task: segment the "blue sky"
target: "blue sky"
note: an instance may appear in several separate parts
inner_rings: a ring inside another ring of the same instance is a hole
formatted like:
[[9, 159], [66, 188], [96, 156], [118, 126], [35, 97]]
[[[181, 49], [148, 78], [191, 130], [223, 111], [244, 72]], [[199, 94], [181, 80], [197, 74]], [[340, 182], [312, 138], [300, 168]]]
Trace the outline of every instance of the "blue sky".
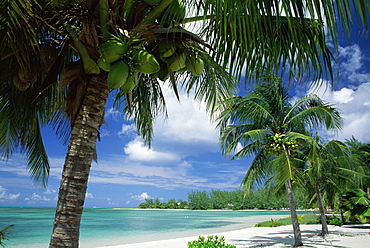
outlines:
[[[85, 207], [136, 207], [147, 198], [157, 198], [167, 202], [170, 198], [187, 200], [187, 193], [192, 190], [233, 190], [238, 188], [249, 164], [249, 160], [230, 161], [221, 155], [218, 145], [218, 131], [209, 119], [204, 106], [181, 93], [180, 104], [172, 92], [165, 88], [169, 119], [158, 119], [155, 124], [155, 135], [151, 148], [146, 147], [131, 122], [125, 122], [120, 113], [112, 109], [111, 100], [107, 107], [106, 121], [101, 130], [101, 142], [97, 143], [98, 163], [93, 163], [90, 175]], [[327, 134], [329, 138], [344, 140], [353, 135], [361, 141], [370, 143], [370, 49], [368, 36], [364, 38], [355, 33], [350, 43], [343, 37], [337, 56], [340, 75], [333, 90], [324, 90], [325, 86], [315, 92], [325, 100], [339, 108], [345, 120], [343, 131], [336, 135]], [[51, 172], [48, 186], [44, 189], [34, 185], [28, 173], [25, 160], [16, 152], [8, 161], [0, 160], [0, 206], [42, 206], [55, 207], [62, 168], [67, 148], [61, 141], [57, 140], [52, 130], [45, 128], [43, 134], [51, 165]], [[307, 83], [291, 90], [292, 96], [301, 96], [312, 91]], [[327, 83], [323, 80], [323, 86]]]

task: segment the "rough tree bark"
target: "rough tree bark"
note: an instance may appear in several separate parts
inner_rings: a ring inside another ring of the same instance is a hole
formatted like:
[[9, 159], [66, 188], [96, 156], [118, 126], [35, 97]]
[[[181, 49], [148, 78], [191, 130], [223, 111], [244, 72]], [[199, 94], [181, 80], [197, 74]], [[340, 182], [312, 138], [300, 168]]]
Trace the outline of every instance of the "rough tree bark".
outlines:
[[302, 239], [301, 237], [301, 233], [299, 225], [298, 218], [296, 211], [296, 207], [295, 204], [292, 189], [291, 182], [289, 179], [285, 184], [289, 202], [291, 218], [292, 220], [293, 229], [295, 242], [294, 243], [294, 247], [304, 246], [303, 245]]
[[328, 228], [325, 212], [325, 210], [323, 204], [321, 193], [321, 191], [318, 184], [315, 184], [315, 189], [317, 197], [318, 205], [321, 217], [322, 227], [322, 235], [327, 235], [329, 233]]
[[59, 190], [59, 195], [52, 234], [49, 247], [79, 247], [79, 234], [80, 224], [91, 164], [96, 155], [96, 142], [98, 135], [99, 129], [103, 123], [105, 107], [109, 92], [106, 81], [106, 73], [92, 76], [87, 86], [86, 93], [79, 113], [74, 124], [66, 157]]

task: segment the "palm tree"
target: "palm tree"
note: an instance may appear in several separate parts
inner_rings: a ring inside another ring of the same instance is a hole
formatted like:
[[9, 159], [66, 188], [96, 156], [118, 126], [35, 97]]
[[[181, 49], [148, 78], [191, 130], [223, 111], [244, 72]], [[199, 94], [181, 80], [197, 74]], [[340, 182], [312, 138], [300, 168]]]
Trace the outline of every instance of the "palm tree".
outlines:
[[363, 178], [363, 184], [362, 182], [363, 188], [362, 188], [366, 193], [367, 191], [367, 195], [370, 199], [370, 169], [369, 171], [370, 165], [370, 145], [369, 143], [365, 143], [358, 141], [355, 137], [351, 137], [351, 138], [346, 140], [345, 143], [349, 148], [351, 153], [353, 157], [354, 156], [360, 161], [361, 161], [365, 169], [365, 170], [367, 177]]
[[[54, 127], [58, 136], [69, 144], [62, 177], [50, 247], [78, 246], [80, 222], [91, 163], [96, 157], [96, 141], [99, 137], [99, 129], [103, 122], [106, 100], [111, 92], [118, 93], [117, 102], [125, 104], [125, 114], [133, 116], [139, 132], [149, 144], [153, 135], [152, 124], [155, 117], [165, 113], [165, 102], [161, 90], [162, 81], [169, 82], [176, 95], [178, 86], [189, 92], [194, 90], [196, 99], [205, 101], [211, 113], [220, 102], [234, 92], [235, 80], [224, 70], [229, 67], [232, 75], [242, 76], [243, 71], [248, 78], [261, 64], [274, 71], [284, 72], [283, 68], [287, 68], [290, 76], [307, 77], [317, 80], [323, 75], [332, 75], [331, 53], [326, 44], [322, 20], [326, 20], [328, 30], [333, 41], [337, 41], [335, 17], [337, 12], [348, 31], [352, 15], [347, 7], [349, 1], [325, 2], [323, 10], [317, 1], [258, 1], [220, 1], [214, 0], [194, 1], [168, 0], [21, 0], [17, 1], [5, 0], [0, 2], [0, 17], [0, 156], [8, 159], [14, 152], [21, 151], [27, 158], [29, 170], [35, 181], [46, 185], [49, 171], [49, 161], [42, 141], [41, 126], [48, 125]], [[355, 6], [358, 14], [366, 25], [369, 6], [367, 1], [356, 1]], [[202, 22], [198, 35], [184, 29], [183, 23]], [[176, 57], [167, 57], [173, 50], [177, 51]], [[184, 60], [188, 62], [187, 71], [183, 72]], [[182, 81], [175, 80], [179, 75], [187, 77]], [[159, 50], [159, 43], [163, 43], [163, 49]], [[190, 14], [184, 18], [187, 9]], [[118, 61], [112, 61], [118, 55]]]
[[295, 241], [294, 246], [301, 246], [302, 242], [292, 189], [292, 181], [298, 178], [297, 174], [303, 166], [303, 161], [298, 155], [297, 150], [303, 147], [309, 137], [309, 130], [320, 127], [334, 130], [341, 127], [341, 119], [337, 110], [324, 102], [315, 95], [308, 95], [298, 100], [294, 104], [290, 104], [287, 90], [283, 88], [281, 80], [274, 75], [270, 76], [266, 75], [259, 85], [250, 93], [244, 97], [237, 96], [229, 100], [228, 107], [221, 113], [218, 125], [221, 133], [220, 142], [223, 153], [229, 155], [234, 152], [233, 159], [255, 156], [243, 180], [242, 184], [248, 192], [255, 183], [266, 183], [273, 184], [278, 192], [285, 186], [289, 202], [293, 226]]
[[305, 182], [304, 186], [306, 190], [311, 186], [316, 197], [320, 213], [322, 226], [322, 235], [326, 235], [329, 233], [327, 223], [323, 197], [332, 201], [338, 194], [338, 192], [342, 192], [357, 186], [358, 181], [362, 178], [364, 171], [360, 162], [351, 155], [347, 146], [343, 143], [336, 140], [332, 140], [323, 144], [320, 144], [318, 137], [314, 137], [310, 140], [308, 140], [309, 145], [305, 149], [308, 154], [306, 154], [306, 167], [303, 174]]

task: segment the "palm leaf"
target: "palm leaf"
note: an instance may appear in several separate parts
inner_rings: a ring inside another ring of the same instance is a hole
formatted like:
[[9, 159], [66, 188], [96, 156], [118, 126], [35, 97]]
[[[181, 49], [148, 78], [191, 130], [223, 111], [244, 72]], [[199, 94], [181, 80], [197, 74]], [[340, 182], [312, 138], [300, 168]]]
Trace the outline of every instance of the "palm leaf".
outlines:
[[241, 184], [246, 191], [248, 193], [251, 189], [254, 183], [255, 184], [264, 184], [266, 180], [270, 174], [269, 173], [270, 168], [266, 166], [270, 164], [269, 162], [271, 158], [270, 156], [265, 156], [267, 155], [264, 150], [260, 150], [255, 156], [242, 181]]
[[324, 127], [330, 130], [340, 130], [343, 124], [343, 120], [340, 116], [339, 111], [331, 106], [322, 102], [322, 100], [315, 95], [310, 95], [298, 100], [293, 106], [289, 113], [285, 116], [285, 122], [289, 122], [293, 125], [298, 125], [299, 123], [303, 123], [307, 129], [315, 129], [319, 127]]
[[[270, 71], [278, 71], [285, 68], [281, 65], [289, 64], [289, 75], [302, 76], [304, 72], [312, 73], [313, 78], [317, 79], [324, 74], [332, 75], [330, 66], [332, 55], [325, 43], [325, 38], [322, 22], [305, 17], [304, 10], [305, 6], [299, 1], [258, 1], [217, 1], [208, 0], [196, 2], [198, 9], [203, 11], [205, 18], [209, 18], [204, 28], [204, 37], [210, 37], [209, 43], [216, 49], [214, 55], [217, 61], [223, 61], [223, 65], [229, 67], [231, 72], [236, 75], [242, 75], [243, 71], [248, 79], [262, 64]], [[287, 13], [283, 17], [282, 13]]]
[[[138, 131], [142, 136], [146, 143], [150, 145], [153, 137], [153, 122], [157, 116], [162, 115], [167, 116], [166, 107], [164, 96], [160, 85], [156, 79], [152, 79], [147, 75], [142, 74], [140, 77], [140, 80], [137, 86], [132, 93], [132, 99], [131, 110], [128, 109], [129, 105], [126, 104], [123, 110], [126, 114], [127, 120], [133, 117]], [[124, 93], [118, 93], [115, 98], [114, 107], [119, 108], [125, 100], [126, 102], [127, 100]]]

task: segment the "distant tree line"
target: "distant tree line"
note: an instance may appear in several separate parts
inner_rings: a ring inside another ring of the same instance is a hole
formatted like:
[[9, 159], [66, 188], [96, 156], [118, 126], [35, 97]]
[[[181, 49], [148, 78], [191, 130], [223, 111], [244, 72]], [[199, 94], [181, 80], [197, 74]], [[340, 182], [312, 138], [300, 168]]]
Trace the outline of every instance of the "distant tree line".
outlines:
[[[161, 202], [159, 198], [151, 199], [145, 199], [145, 201], [138, 206], [143, 209], [179, 209], [202, 210], [221, 209], [240, 210], [251, 209], [272, 210], [285, 209], [290, 207], [286, 197], [281, 197], [271, 193], [268, 189], [262, 188], [245, 195], [244, 190], [238, 189], [233, 191], [219, 190], [212, 190], [208, 192], [204, 190], [193, 190], [188, 193], [188, 201], [171, 199], [166, 202]], [[306, 209], [309, 203], [302, 198], [297, 196], [297, 199], [303, 199], [297, 201], [297, 208]]]

